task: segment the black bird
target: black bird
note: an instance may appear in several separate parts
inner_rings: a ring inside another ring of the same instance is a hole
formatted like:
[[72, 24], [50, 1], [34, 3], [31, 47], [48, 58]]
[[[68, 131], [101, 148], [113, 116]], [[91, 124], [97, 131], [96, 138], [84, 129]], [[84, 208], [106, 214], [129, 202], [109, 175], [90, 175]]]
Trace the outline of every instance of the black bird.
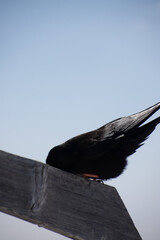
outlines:
[[93, 131], [88, 132], [75, 137], [67, 141], [66, 142], [51, 149], [45, 162], [50, 165], [68, 172], [79, 174], [85, 176], [89, 178], [105, 180], [119, 176], [123, 171], [127, 163], [126, 158], [130, 155], [134, 153], [143, 143], [147, 138], [153, 131], [158, 123], [160, 123], [160, 117], [159, 117], [148, 123], [144, 125], [142, 125], [146, 120], [160, 108], [160, 102], [155, 105], [147, 109], [136, 114], [131, 115], [127, 117], [122, 117], [110, 122], [103, 126]]

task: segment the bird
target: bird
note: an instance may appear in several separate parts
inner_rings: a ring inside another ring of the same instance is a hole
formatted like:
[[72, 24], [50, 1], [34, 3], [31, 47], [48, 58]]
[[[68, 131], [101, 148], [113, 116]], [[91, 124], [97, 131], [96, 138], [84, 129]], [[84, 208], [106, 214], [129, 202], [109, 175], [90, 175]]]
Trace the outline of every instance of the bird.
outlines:
[[85, 133], [84, 133], [72, 138], [61, 144], [52, 148], [49, 152], [46, 160], [46, 164], [53, 166], [67, 172], [80, 175], [89, 179], [96, 180], [101, 180], [103, 181], [117, 177], [123, 172], [127, 165], [127, 157], [135, 153], [137, 149], [143, 145], [145, 140], [146, 140], [160, 122], [160, 116], [148, 123], [143, 124], [146, 120], [152, 116], [156, 111], [160, 109], [160, 102], [140, 112], [124, 117], [119, 118], [110, 122], [95, 130]]

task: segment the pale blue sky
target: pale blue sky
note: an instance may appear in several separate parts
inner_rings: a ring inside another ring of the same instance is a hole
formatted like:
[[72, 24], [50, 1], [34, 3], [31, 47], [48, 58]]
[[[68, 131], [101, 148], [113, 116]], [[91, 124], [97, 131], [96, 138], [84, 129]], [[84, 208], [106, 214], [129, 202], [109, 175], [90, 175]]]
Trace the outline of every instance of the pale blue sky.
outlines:
[[[19, 155], [44, 162], [50, 148], [65, 141], [74, 136], [84, 132], [92, 130], [116, 118], [134, 113], [144, 109], [160, 101], [160, 0], [137, 0], [133, 1], [119, 0], [106, 1], [102, 0], [97, 1], [93, 0], [78, 1], [74, 0], [40, 0], [18, 1], [0, 0], [0, 29], [1, 33], [0, 42], [0, 70], [1, 92], [0, 96], [1, 114], [0, 130], [1, 134], [1, 149]], [[160, 125], [147, 141], [145, 145], [129, 158], [129, 163], [126, 171], [118, 178], [107, 182], [107, 184], [115, 186], [123, 200], [139, 232], [144, 240], [159, 240], [160, 236], [160, 196], [159, 185], [160, 179], [159, 175], [160, 169]], [[45, 239], [66, 239], [61, 236], [39, 228], [33, 225], [1, 213], [0, 219], [2, 223], [1, 234], [4, 240], [10, 240], [31, 239], [36, 236], [38, 240]], [[160, 115], [158, 112], [155, 117]]]

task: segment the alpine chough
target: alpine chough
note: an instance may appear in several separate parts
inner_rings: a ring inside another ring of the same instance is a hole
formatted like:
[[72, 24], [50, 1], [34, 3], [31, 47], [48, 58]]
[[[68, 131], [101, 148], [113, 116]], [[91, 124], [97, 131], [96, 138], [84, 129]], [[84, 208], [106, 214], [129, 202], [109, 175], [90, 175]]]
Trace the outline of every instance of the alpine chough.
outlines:
[[64, 143], [55, 147], [51, 149], [46, 160], [46, 163], [52, 166], [63, 170], [69, 172], [82, 175], [91, 178], [105, 180], [119, 176], [124, 170], [127, 163], [127, 157], [135, 152], [143, 143], [153, 131], [158, 123], [160, 123], [160, 117], [157, 118], [144, 125], [142, 125], [146, 120], [160, 108], [160, 102], [155, 105], [147, 109], [136, 114], [131, 115], [127, 117], [122, 117], [110, 122], [99, 128], [93, 131], [88, 132], [77, 136], [70, 139]]

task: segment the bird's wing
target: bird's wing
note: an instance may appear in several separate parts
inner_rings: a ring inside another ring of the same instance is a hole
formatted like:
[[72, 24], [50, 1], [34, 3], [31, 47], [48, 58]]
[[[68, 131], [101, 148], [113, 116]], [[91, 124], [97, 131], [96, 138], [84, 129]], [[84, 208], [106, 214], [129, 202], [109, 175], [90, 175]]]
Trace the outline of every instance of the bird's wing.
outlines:
[[117, 119], [111, 122], [94, 131], [89, 132], [78, 136], [71, 139], [67, 142], [72, 145], [72, 150], [75, 151], [75, 156], [80, 156], [84, 159], [95, 159], [99, 158], [105, 154], [110, 154], [110, 153], [114, 154], [114, 150], [123, 156], [126, 157], [135, 152], [137, 148], [141, 146], [141, 144], [149, 135], [153, 131], [155, 127], [159, 122], [159, 118], [141, 127], [138, 127], [156, 111], [160, 108], [160, 103], [156, 104], [156, 105], [136, 114], [130, 116]]
[[105, 125], [98, 129], [99, 130], [103, 132], [101, 139], [102, 141], [106, 139], [107, 138], [114, 137], [119, 137], [120, 135], [130, 131], [131, 130], [138, 127], [143, 123], [160, 108], [160, 103], [157, 103], [157, 104], [138, 113], [131, 115], [127, 117], [123, 117], [115, 120]]
[[92, 158], [94, 159], [100, 157], [104, 155], [113, 156], [117, 156], [125, 158], [130, 155], [134, 153], [139, 147], [143, 145], [143, 143], [149, 136], [153, 131], [158, 123], [160, 123], [160, 117], [159, 117], [154, 120], [140, 127], [133, 128], [132, 130], [126, 131], [126, 129], [124, 129], [120, 128], [118, 132], [117, 127], [117, 122], [114, 123], [114, 127], [112, 126], [107, 126], [109, 127], [109, 131], [102, 131], [102, 128], [99, 132], [98, 130], [92, 135], [93, 134], [88, 135], [88, 144], [85, 144], [83, 148], [83, 154], [84, 158]]

